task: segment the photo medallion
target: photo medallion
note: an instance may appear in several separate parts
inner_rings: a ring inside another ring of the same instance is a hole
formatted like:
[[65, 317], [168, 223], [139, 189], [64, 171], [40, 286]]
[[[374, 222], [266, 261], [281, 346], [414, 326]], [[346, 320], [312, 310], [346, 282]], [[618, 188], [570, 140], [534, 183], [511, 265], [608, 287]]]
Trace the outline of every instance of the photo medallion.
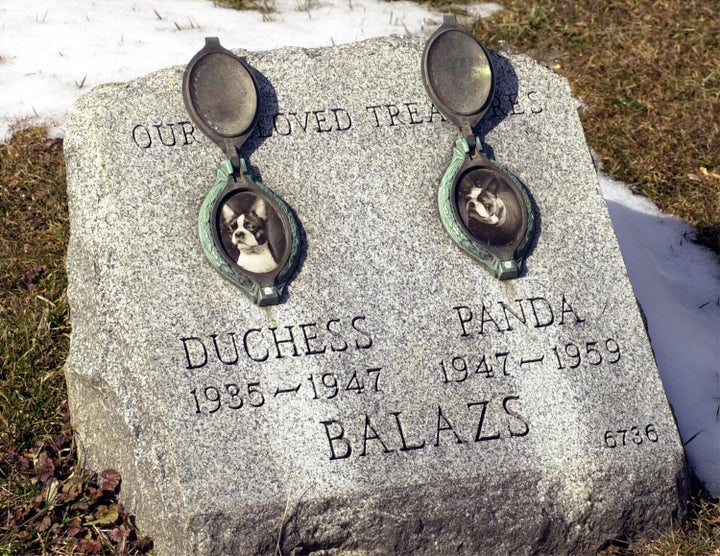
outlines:
[[217, 38], [208, 37], [205, 45], [188, 64], [183, 77], [183, 96], [186, 107], [193, 121], [228, 157], [218, 168], [216, 180], [201, 206], [198, 218], [198, 230], [202, 247], [208, 260], [222, 276], [243, 290], [258, 306], [273, 305], [280, 302], [287, 285], [298, 264], [300, 253], [299, 224], [290, 207], [268, 187], [251, 177], [244, 158], [240, 157], [239, 150], [254, 130], [257, 122], [259, 99], [257, 83], [249, 66], [240, 58], [221, 46]]
[[483, 45], [470, 33], [457, 24], [455, 16], [445, 16], [443, 24], [427, 41], [423, 55], [422, 67], [423, 81], [427, 92], [437, 109], [460, 129], [462, 136], [456, 142], [450, 163], [442, 178], [438, 194], [438, 202], [441, 219], [446, 230], [457, 244], [486, 267], [499, 279], [511, 279], [519, 275], [534, 234], [534, 218], [532, 205], [526, 188], [513, 174], [484, 154], [481, 140], [473, 131], [491, 104], [495, 87], [492, 63]]

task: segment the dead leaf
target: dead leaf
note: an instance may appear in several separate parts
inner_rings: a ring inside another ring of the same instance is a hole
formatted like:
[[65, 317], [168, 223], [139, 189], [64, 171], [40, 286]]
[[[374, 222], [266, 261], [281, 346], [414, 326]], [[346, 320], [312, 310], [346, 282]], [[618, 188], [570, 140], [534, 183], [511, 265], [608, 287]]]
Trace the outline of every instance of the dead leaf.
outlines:
[[42, 452], [39, 457], [37, 462], [35, 466], [35, 471], [38, 476], [43, 483], [47, 481], [48, 479], [54, 475], [55, 468], [52, 459], [48, 457], [46, 453]]
[[101, 505], [95, 513], [95, 520], [85, 523], [85, 525], [110, 525], [116, 522], [119, 516], [118, 509], [116, 505], [107, 506]]
[[82, 478], [77, 475], [72, 475], [64, 482], [62, 487], [62, 491], [65, 496], [65, 501], [70, 502], [77, 499], [83, 491], [83, 487]]
[[101, 482], [99, 480], [99, 485], [102, 490], [106, 492], [112, 492], [120, 485], [121, 481], [121, 476], [119, 472], [113, 469], [106, 469], [100, 473]]
[[37, 531], [41, 533], [46, 531], [50, 528], [52, 524], [52, 520], [50, 516], [48, 515], [47, 515], [42, 518], [39, 523], [35, 524], [35, 527]]
[[96, 554], [102, 551], [102, 543], [97, 539], [83, 539], [78, 546], [78, 551], [88, 554]]
[[66, 532], [68, 536], [76, 537], [85, 530], [82, 529], [82, 523], [79, 517], [77, 517], [72, 519], [68, 525]]
[[35, 262], [31, 262], [24, 265], [24, 275], [22, 281], [22, 285], [27, 288], [34, 286], [38, 282], [41, 275], [43, 271], [43, 267]]

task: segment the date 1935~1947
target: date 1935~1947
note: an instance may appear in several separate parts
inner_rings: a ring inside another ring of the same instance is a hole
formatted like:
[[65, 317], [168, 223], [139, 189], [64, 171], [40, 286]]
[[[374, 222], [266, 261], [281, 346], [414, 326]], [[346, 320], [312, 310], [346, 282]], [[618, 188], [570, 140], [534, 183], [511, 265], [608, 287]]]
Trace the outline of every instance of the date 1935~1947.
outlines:
[[304, 396], [313, 400], [331, 400], [339, 396], [359, 395], [370, 393], [380, 392], [380, 367], [366, 368], [364, 373], [358, 371], [344, 374], [332, 372], [317, 374], [310, 373], [304, 380], [299, 380], [291, 385], [270, 387], [259, 382], [228, 383], [215, 385], [206, 385], [190, 390], [196, 414], [206, 413], [213, 414], [224, 408], [237, 411], [242, 408], [258, 408], [263, 406], [270, 400], [284, 399]]

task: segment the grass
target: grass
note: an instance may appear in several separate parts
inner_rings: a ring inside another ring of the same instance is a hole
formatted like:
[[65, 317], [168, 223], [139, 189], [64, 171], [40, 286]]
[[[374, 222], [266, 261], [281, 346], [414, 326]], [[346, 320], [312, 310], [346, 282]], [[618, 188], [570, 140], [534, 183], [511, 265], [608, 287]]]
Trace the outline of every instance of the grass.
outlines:
[[[116, 499], [120, 479], [111, 469], [97, 473], [81, 469], [69, 427], [63, 367], [68, 350], [70, 327], [67, 303], [64, 255], [69, 235], [62, 141], [47, 139], [43, 129], [17, 129], [11, 144], [0, 143], [0, 554], [136, 554], [148, 552], [152, 541], [141, 536]], [[718, 251], [720, 247], [720, 134], [718, 121], [720, 90], [720, 34], [713, 2], [632, 1], [584, 2], [505, 0], [504, 9], [489, 19], [476, 22], [473, 30], [492, 48], [527, 52], [569, 78], [575, 96], [585, 104], [580, 113], [589, 142], [610, 174], [633, 185], [665, 210], [691, 221], [698, 229], [698, 239]], [[603, 554], [664, 555], [720, 554], [720, 503], [698, 493], [691, 502], [692, 511], [683, 529], [655, 538], [640, 538], [630, 545], [619, 542]], [[235, 7], [270, 10], [270, 0], [226, 0]]]
[[579, 2], [575, 0], [505, 0], [502, 11], [475, 24], [474, 32], [492, 47], [530, 53], [568, 78], [574, 94], [583, 104], [580, 114], [589, 144], [600, 157], [607, 172], [615, 178], [630, 184], [665, 211], [687, 220], [697, 227], [699, 241], [720, 253], [720, 65], [720, 29], [717, 3], [703, 0], [615, 0], [600, 2]]
[[147, 551], [152, 542], [141, 537], [116, 499], [120, 478], [111, 469], [98, 474], [80, 469], [69, 423], [63, 367], [68, 352], [70, 328], [66, 291], [67, 284], [64, 262], [69, 231], [64, 160], [61, 141], [47, 139], [44, 128], [16, 130], [12, 143], [0, 146], [0, 556], [15, 554], [91, 554], [96, 553], [139, 554]]

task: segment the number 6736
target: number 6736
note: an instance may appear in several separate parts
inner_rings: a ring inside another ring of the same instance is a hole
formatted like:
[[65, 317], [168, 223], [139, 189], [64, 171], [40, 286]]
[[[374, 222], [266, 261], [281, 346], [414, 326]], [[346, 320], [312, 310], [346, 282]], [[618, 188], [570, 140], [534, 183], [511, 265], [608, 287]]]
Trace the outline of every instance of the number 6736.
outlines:
[[606, 448], [613, 448], [631, 445], [640, 445], [646, 440], [652, 443], [656, 443], [659, 437], [654, 424], [649, 424], [643, 429], [633, 425], [630, 429], [612, 430], [605, 431], [604, 440]]

